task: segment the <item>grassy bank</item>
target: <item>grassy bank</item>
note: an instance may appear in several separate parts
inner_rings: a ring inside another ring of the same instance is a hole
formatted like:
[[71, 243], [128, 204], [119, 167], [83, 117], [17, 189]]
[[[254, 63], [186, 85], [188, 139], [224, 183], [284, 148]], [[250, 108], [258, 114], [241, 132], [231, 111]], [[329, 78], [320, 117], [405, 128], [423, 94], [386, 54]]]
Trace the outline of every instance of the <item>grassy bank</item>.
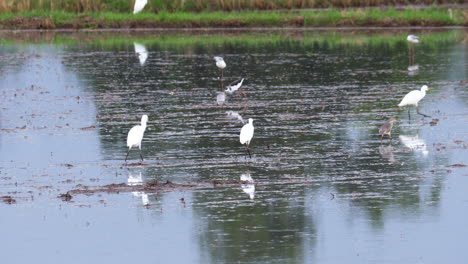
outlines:
[[[447, 4], [452, 5], [465, 3], [465, 0], [267, 0], [269, 1], [261, 0], [149, 0], [145, 10], [153, 13], [162, 11], [177, 12], [226, 11], [240, 10], [244, 11], [261, 10], [279, 10], [313, 8], [339, 8], [362, 7], [374, 7], [404, 5], [418, 5]], [[0, 0], [0, 12], [44, 11], [61, 11], [78, 13], [85, 12], [110, 12], [129, 13], [133, 8], [134, 0]]]
[[402, 10], [388, 9], [368, 8], [364, 9], [351, 9], [341, 10], [329, 9], [322, 11], [272, 11], [212, 12], [170, 12], [162, 11], [158, 13], [144, 12], [135, 15], [128, 13], [102, 12], [90, 12], [78, 13], [58, 11], [40, 11], [6, 12], [0, 14], [0, 29], [52, 29], [61, 28], [65, 29], [100, 28], [139, 28], [162, 27], [186, 27], [190, 28], [205, 27], [313, 27], [322, 26], [326, 27], [345, 26], [444, 26], [462, 25], [468, 26], [468, 9], [440, 9], [436, 8], [418, 9], [406, 9]]

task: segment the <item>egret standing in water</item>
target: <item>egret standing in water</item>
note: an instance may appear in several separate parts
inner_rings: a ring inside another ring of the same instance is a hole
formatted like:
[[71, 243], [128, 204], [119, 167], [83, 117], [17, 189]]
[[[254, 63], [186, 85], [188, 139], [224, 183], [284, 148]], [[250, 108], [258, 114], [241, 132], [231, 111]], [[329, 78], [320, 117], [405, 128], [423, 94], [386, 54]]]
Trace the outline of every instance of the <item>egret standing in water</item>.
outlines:
[[391, 140], [392, 136], [391, 138], [391, 132], [393, 125], [394, 122], [397, 121], [396, 118], [394, 118], [392, 117], [381, 126], [379, 130], [379, 134], [381, 135], [381, 143], [384, 136], [384, 135], [388, 135]]
[[240, 143], [246, 145], [246, 150], [249, 155], [250, 159], [251, 158], [251, 154], [249, 148], [250, 143], [253, 137], [254, 133], [253, 119], [251, 118], [249, 118], [249, 122], [242, 127], [240, 134]]
[[216, 62], [216, 66], [221, 70], [221, 81], [223, 81], [223, 73], [224, 69], [226, 66], [226, 64], [223, 58], [218, 56], [215, 56], [214, 58]]
[[133, 14], [137, 14], [139, 12], [144, 8], [147, 3], [147, 0], [135, 0], [134, 9]]
[[143, 115], [141, 121], [141, 125], [137, 125], [131, 128], [128, 134], [127, 139], [127, 143], [128, 151], [125, 160], [126, 163], [131, 148], [134, 147], [138, 147], [141, 159], [143, 162], [143, 157], [141, 151], [141, 144], [143, 137], [145, 131], [147, 126], [148, 117], [147, 115]]
[[[418, 106], [418, 102], [426, 95], [426, 91], [430, 91], [430, 90], [427, 85], [423, 85], [420, 90], [414, 90], [405, 95], [401, 102], [397, 105], [400, 107], [407, 106], [415, 105], [417, 113], [424, 116], [425, 117], [430, 117], [430, 116], [419, 112]], [[410, 120], [410, 110], [408, 107], [408, 114]]]

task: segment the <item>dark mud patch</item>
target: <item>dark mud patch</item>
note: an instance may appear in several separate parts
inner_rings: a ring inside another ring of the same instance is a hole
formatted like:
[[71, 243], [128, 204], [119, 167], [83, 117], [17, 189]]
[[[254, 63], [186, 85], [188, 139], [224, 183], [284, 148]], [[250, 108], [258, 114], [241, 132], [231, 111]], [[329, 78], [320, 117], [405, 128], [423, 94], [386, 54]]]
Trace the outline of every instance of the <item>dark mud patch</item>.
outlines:
[[468, 166], [468, 165], [460, 164], [452, 164], [454, 165], [449, 165], [445, 167], [454, 168], [463, 168]]
[[14, 197], [8, 196], [0, 196], [1, 201], [7, 204], [16, 204], [16, 199], [12, 198]]
[[60, 198], [62, 200], [67, 202], [72, 200], [73, 196], [71, 194], [67, 193], [63, 194], [61, 194], [57, 197]]
[[86, 127], [78, 128], [81, 130], [88, 131], [92, 130], [96, 130], [96, 126], [90, 126]]
[[143, 192], [148, 194], [155, 193], [168, 192], [191, 191], [214, 188], [231, 187], [238, 186], [244, 184], [264, 185], [289, 184], [315, 185], [315, 182], [300, 180], [294, 180], [275, 182], [269, 182], [257, 183], [239, 180], [227, 181], [212, 180], [208, 181], [203, 181], [195, 183], [174, 183], [169, 181], [163, 182], [150, 182], [138, 184], [117, 183], [99, 186], [93, 186], [77, 185], [76, 188], [57, 196], [64, 201], [70, 201], [74, 195], [79, 195], [81, 194], [90, 196], [102, 193], [114, 194], [134, 192]]
[[59, 195], [59, 198], [66, 197], [66, 195], [70, 195], [70, 196], [78, 194], [91, 195], [99, 193], [113, 193], [140, 192], [152, 193], [174, 191], [192, 189], [198, 186], [197, 185], [189, 184], [179, 184], [168, 181], [163, 183], [156, 182], [152, 182], [135, 185], [130, 185], [126, 183], [111, 184], [100, 186], [85, 186], [81, 185], [77, 188], [69, 191], [65, 194]]

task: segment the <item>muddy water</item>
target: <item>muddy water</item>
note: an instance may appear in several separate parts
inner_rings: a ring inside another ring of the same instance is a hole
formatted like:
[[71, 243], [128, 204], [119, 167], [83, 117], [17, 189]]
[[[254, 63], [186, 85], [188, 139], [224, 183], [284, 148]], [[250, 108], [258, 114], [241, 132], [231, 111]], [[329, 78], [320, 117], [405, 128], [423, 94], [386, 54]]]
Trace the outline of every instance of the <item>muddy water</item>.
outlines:
[[[466, 31], [458, 30], [411, 32], [422, 36], [422, 42], [410, 50], [406, 41], [407, 31], [359, 31], [292, 32], [152, 32], [22, 33], [2, 32], [0, 51], [0, 189], [2, 217], [2, 263], [21, 263], [39, 260], [51, 263], [116, 262], [201, 263], [459, 263], [468, 258], [466, 221], [468, 204], [467, 121], [468, 83]], [[142, 148], [145, 160], [140, 163], [138, 150], [132, 150], [126, 164], [126, 135], [132, 126], [139, 124], [142, 113], [150, 117]], [[404, 94], [425, 84], [432, 89], [420, 103], [420, 111], [432, 117], [424, 118], [412, 111], [410, 120], [407, 112], [396, 107]], [[251, 145], [252, 159], [248, 158], [238, 140], [240, 129], [248, 118], [254, 118], [255, 134]], [[377, 128], [391, 117], [399, 118], [392, 131], [393, 139], [380, 141]], [[228, 83], [245, 77], [243, 88], [246, 98], [222, 93]], [[214, 55], [223, 56], [227, 64], [223, 79], [213, 60]]]

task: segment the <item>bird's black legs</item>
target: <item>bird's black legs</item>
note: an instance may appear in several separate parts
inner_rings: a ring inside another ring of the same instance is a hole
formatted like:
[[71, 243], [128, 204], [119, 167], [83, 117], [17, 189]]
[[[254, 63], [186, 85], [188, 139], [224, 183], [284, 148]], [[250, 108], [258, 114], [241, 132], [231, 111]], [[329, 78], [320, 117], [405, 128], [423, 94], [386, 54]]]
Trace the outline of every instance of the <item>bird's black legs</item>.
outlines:
[[125, 157], [125, 162], [126, 162], [130, 151], [130, 147], [127, 152], [126, 159]]
[[221, 69], [221, 89], [225, 88], [224, 87], [223, 80], [224, 82], [224, 71], [225, 70]]
[[140, 157], [141, 157], [141, 161], [143, 161], [143, 157], [142, 154], [141, 149], [139, 149]]
[[410, 114], [410, 107], [408, 107], [408, 113], [409, 121], [411, 119]]
[[419, 111], [418, 107], [416, 107], [417, 112], [418, 114], [423, 116], [426, 117], [431, 117], [428, 115], [424, 114], [420, 112]]
[[250, 160], [251, 158], [251, 154], [248, 146], [246, 144], [246, 151], [249, 155]]

